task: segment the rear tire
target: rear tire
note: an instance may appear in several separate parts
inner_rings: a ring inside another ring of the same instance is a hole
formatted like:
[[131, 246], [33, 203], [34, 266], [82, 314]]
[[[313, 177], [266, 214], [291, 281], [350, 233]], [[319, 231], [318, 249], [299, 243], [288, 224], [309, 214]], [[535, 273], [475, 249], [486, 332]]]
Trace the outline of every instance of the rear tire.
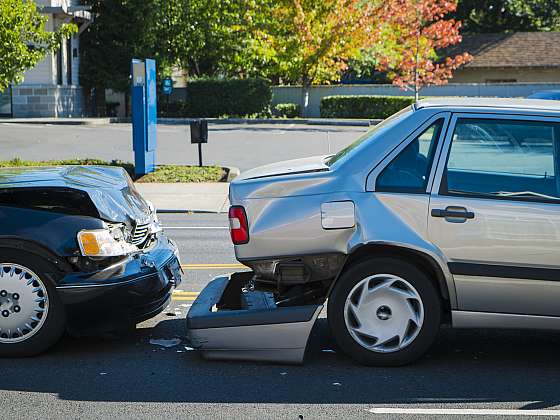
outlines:
[[0, 255], [0, 357], [24, 357], [36, 355], [45, 351], [59, 340], [66, 328], [65, 312], [54, 285], [45, 273], [53, 274], [57, 272], [56, 268], [46, 261], [36, 255], [14, 250], [2, 249]]
[[415, 266], [404, 261], [387, 257], [380, 257], [360, 262], [343, 272], [332, 292], [328, 304], [328, 320], [331, 331], [339, 347], [348, 355], [361, 364], [375, 366], [398, 366], [408, 364], [422, 357], [436, 340], [440, 328], [442, 307], [440, 296], [434, 285], [424, 273]]

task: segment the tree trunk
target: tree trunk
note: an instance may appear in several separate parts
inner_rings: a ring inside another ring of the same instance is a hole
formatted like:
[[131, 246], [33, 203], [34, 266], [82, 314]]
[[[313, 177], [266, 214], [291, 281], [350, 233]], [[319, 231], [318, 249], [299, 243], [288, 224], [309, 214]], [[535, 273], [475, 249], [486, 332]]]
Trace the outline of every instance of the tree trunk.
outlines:
[[308, 117], [309, 113], [308, 114], [309, 108], [309, 99], [311, 83], [305, 78], [304, 79], [302, 84], [301, 107], [301, 117], [305, 117], [304, 118]]

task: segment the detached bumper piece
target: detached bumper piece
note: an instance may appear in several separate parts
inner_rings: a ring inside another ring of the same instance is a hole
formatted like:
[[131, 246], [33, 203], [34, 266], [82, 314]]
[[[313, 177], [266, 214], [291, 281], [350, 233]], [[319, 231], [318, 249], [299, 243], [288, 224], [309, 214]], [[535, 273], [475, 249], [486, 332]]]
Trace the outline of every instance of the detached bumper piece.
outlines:
[[324, 305], [310, 305], [286, 307], [277, 307], [271, 293], [255, 291], [243, 291], [243, 287], [255, 274], [251, 272], [240, 272], [225, 276], [217, 277], [200, 293], [187, 314], [187, 336], [193, 348], [199, 350], [204, 358], [218, 360], [247, 360], [299, 364], [303, 361], [310, 332]]

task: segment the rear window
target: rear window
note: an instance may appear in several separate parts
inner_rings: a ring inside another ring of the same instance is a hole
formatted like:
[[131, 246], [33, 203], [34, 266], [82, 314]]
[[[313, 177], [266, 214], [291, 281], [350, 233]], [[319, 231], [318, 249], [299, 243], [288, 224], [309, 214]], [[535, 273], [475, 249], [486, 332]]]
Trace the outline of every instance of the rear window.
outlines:
[[368, 140], [372, 139], [379, 131], [396, 122], [412, 111], [412, 106], [409, 106], [387, 118], [380, 123], [376, 125], [370, 130], [368, 131], [351, 144], [334, 155], [329, 158], [325, 163], [329, 166], [331, 166], [335, 163], [343, 158], [352, 154], [357, 150], [359, 146]]

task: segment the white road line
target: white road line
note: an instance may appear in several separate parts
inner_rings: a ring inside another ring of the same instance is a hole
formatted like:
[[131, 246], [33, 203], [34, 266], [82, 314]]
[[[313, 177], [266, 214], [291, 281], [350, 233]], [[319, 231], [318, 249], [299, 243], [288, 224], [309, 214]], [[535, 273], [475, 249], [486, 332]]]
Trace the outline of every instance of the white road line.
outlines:
[[506, 409], [441, 409], [419, 408], [408, 408], [386, 407], [374, 407], [367, 411], [373, 414], [390, 414], [429, 415], [441, 415], [448, 416], [452, 415], [475, 416], [545, 416], [560, 417], [560, 410], [535, 409], [533, 410]]
[[167, 226], [163, 228], [167, 230], [176, 229], [223, 229], [225, 230], [230, 228], [226, 226], [177, 226]]

